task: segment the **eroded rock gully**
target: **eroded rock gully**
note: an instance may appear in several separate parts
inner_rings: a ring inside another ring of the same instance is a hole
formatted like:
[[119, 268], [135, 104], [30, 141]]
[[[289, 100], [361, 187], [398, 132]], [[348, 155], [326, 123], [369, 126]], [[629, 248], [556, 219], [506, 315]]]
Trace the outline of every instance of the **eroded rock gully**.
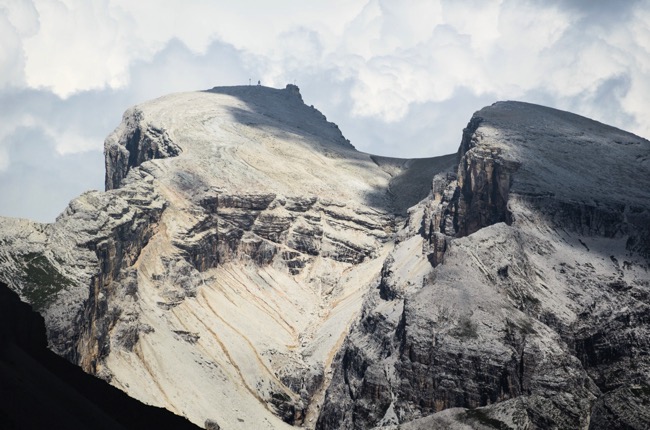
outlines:
[[[600, 190], [597, 202], [590, 193], [567, 195], [565, 187], [540, 171], [532, 175], [525, 155], [540, 157], [562, 137], [533, 135], [529, 142], [523, 131], [552, 115], [556, 127], [571, 136], [580, 119], [543, 108], [536, 111], [530, 105], [502, 103], [477, 113], [463, 133], [458, 174], [441, 174], [433, 179], [432, 195], [411, 210], [407, 225], [397, 235], [399, 243], [383, 265], [378, 290], [367, 298], [362, 314], [335, 360], [335, 372], [316, 428], [324, 429], [347, 428], [466, 428], [644, 428], [650, 424], [646, 413], [649, 364], [648, 354], [648, 273], [647, 244], [650, 221], [648, 202]], [[595, 145], [616, 145], [607, 133], [621, 133], [596, 123], [591, 124], [603, 135], [590, 137]], [[583, 170], [599, 171], [602, 160], [581, 158]], [[611, 160], [612, 164], [624, 164], [635, 158], [633, 153], [625, 159]], [[608, 178], [614, 190], [623, 178]], [[648, 142], [637, 139], [643, 151], [648, 150]], [[553, 168], [554, 158], [543, 160]], [[522, 116], [534, 111], [537, 118]], [[566, 147], [574, 144], [564, 136]]]
[[106, 383], [85, 373], [78, 367], [68, 362], [47, 349], [46, 327], [43, 318], [20, 300], [19, 296], [10, 290], [6, 284], [0, 282], [0, 377], [2, 384], [3, 401], [0, 405], [0, 414], [3, 428], [15, 428], [34, 429], [51, 427], [54, 421], [57, 426], [69, 429], [138, 429], [151, 426], [158, 428], [198, 429], [186, 420], [163, 409], [145, 405]]
[[[76, 199], [54, 224], [43, 225], [21, 220], [2, 221], [0, 264], [12, 288], [37, 305], [45, 316], [51, 348], [140, 400], [167, 408], [209, 428], [396, 428], [566, 428], [647, 427], [648, 351], [650, 173], [639, 155], [650, 151], [649, 141], [565, 112], [517, 102], [498, 103], [476, 113], [464, 131], [458, 155], [418, 160], [400, 160], [359, 153], [316, 109], [305, 106], [296, 86], [281, 90], [259, 87], [236, 87], [168, 96], [128, 110], [122, 123], [106, 141], [106, 193], [90, 192]], [[414, 186], [408, 182], [425, 177], [432, 187]]]

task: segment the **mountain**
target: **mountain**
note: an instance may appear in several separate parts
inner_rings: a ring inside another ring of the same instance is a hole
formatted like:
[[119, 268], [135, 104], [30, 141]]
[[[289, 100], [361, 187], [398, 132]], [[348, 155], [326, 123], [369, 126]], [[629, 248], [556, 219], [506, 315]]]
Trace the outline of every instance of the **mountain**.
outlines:
[[47, 349], [46, 329], [43, 318], [35, 312], [4, 284], [0, 282], [0, 375], [2, 399], [0, 403], [0, 420], [3, 429], [38, 429], [49, 428], [55, 423], [57, 428], [76, 429], [140, 429], [150, 427], [155, 428], [198, 429], [187, 421], [163, 409], [145, 405], [129, 397], [123, 392], [98, 379], [87, 374], [77, 367]]
[[52, 225], [5, 218], [0, 223], [0, 278], [44, 315], [50, 349], [145, 403], [161, 406], [209, 428], [375, 428], [594, 428], [644, 428], [650, 425], [650, 332], [650, 141], [568, 112], [517, 102], [499, 102], [476, 113], [465, 128], [458, 154], [413, 161], [359, 153], [321, 113], [304, 103], [296, 85], [281, 90], [257, 86], [219, 87], [207, 91], [169, 95], [131, 108], [105, 143], [107, 192], [91, 191], [74, 200]]
[[406, 226], [396, 236], [397, 244], [383, 265], [378, 289], [369, 293], [360, 316], [339, 352], [335, 372], [318, 422], [318, 428], [361, 428], [402, 423], [402, 429], [460, 428], [588, 428], [592, 429], [647, 428], [650, 423], [650, 358], [650, 300], [650, 142], [608, 126], [569, 113], [524, 103], [499, 102], [476, 113], [463, 133], [457, 175], [435, 176], [432, 195], [411, 209]]

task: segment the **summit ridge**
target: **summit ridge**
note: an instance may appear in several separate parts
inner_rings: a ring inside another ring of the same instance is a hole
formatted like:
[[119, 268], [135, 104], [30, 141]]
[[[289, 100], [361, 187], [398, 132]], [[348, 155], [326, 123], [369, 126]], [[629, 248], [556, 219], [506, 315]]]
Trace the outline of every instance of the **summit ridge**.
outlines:
[[605, 428], [619, 424], [642, 429], [650, 420], [642, 406], [650, 393], [650, 336], [647, 316], [650, 304], [650, 141], [574, 114], [520, 102], [498, 102], [477, 112], [468, 123], [456, 155], [409, 160], [360, 153], [322, 113], [304, 103], [297, 87], [289, 84], [284, 90], [259, 86], [217, 87], [210, 90], [164, 96], [126, 110], [121, 124], [105, 139], [106, 192], [88, 192], [74, 200], [52, 225], [9, 219], [0, 220], [0, 278], [44, 314], [51, 349], [141, 401], [166, 408], [198, 424], [226, 429], [333, 428], [490, 428]]

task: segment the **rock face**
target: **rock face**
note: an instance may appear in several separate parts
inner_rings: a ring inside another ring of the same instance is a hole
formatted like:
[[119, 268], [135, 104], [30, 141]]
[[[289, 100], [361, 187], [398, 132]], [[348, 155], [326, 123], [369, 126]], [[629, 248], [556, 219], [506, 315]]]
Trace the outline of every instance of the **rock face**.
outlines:
[[[427, 196], [432, 175], [455, 167], [455, 156], [416, 160], [387, 159], [359, 153], [319, 111], [304, 104], [296, 86], [281, 90], [259, 87], [218, 88], [203, 92], [172, 95], [127, 110], [122, 123], [106, 141], [106, 193], [90, 192], [74, 200], [53, 225], [41, 225], [22, 220], [4, 220], [0, 232], [0, 263], [12, 288], [38, 307], [46, 319], [51, 349], [139, 399], [186, 416], [195, 423], [215, 428], [280, 428], [302, 423], [313, 426], [330, 377], [329, 366], [359, 312], [366, 293], [375, 284], [386, 254], [393, 248], [393, 234], [407, 208]], [[406, 178], [425, 178], [413, 189]]]
[[138, 429], [150, 427], [157, 428], [198, 429], [188, 421], [163, 409], [142, 404], [105, 382], [86, 374], [80, 369], [48, 350], [44, 320], [3, 283], [0, 283], [0, 373], [2, 400], [0, 404], [0, 414], [3, 429], [37, 429], [50, 428], [54, 422], [57, 427], [69, 429]]
[[646, 410], [650, 385], [648, 314], [650, 291], [650, 142], [573, 114], [523, 103], [501, 102], [477, 112], [464, 131], [458, 155], [408, 161], [359, 153], [319, 111], [305, 105], [295, 85], [282, 90], [259, 87], [230, 87], [168, 96], [131, 108], [106, 143], [106, 191], [82, 194], [51, 226], [10, 219], [0, 222], [0, 265], [5, 281], [45, 315], [50, 348], [138, 399], [183, 415], [205, 428], [392, 428], [646, 428], [650, 423]]
[[433, 179], [433, 195], [411, 209], [407, 224], [397, 233], [398, 243], [385, 262], [378, 289], [367, 297], [360, 317], [334, 361], [335, 372], [316, 428], [364, 428], [401, 425], [403, 429], [463, 428], [647, 428], [650, 424], [647, 412], [650, 377], [649, 296], [650, 142], [572, 114], [526, 104], [509, 102], [495, 104], [476, 113], [463, 133], [457, 175], [442, 174]]

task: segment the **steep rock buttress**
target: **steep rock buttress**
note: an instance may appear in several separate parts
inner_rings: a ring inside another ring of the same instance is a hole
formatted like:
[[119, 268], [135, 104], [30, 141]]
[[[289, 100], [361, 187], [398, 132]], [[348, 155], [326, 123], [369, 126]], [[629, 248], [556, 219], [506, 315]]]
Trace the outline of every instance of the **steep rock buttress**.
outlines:
[[367, 298], [360, 317], [334, 361], [335, 371], [317, 424], [319, 429], [380, 427], [417, 429], [440, 428], [646, 428], [650, 422], [647, 410], [650, 365], [647, 314], [650, 309], [649, 256], [650, 196], [649, 141], [573, 114], [524, 103], [501, 102], [476, 113], [463, 133], [457, 173], [435, 176], [430, 197], [411, 209], [407, 224], [396, 234], [399, 242], [384, 263], [378, 290]]
[[106, 193], [90, 192], [73, 201], [53, 225], [42, 225], [7, 219], [3, 233], [2, 265], [13, 274], [10, 285], [27, 299], [36, 295], [48, 326], [48, 340], [54, 350], [144, 402], [168, 408], [198, 424], [231, 428], [282, 428], [294, 424], [313, 425], [331, 374], [329, 365], [359, 311], [366, 292], [375, 285], [384, 259], [391, 248], [396, 224], [408, 206], [427, 196], [428, 186], [408, 187], [403, 178], [422, 177], [428, 182], [434, 174], [452, 169], [455, 157], [414, 160], [380, 159], [356, 151], [336, 127], [314, 108], [305, 105], [296, 86], [280, 90], [262, 87], [228, 87], [164, 97], [127, 110], [122, 123], [106, 141]]
[[9, 219], [0, 222], [0, 278], [44, 314], [50, 348], [142, 401], [164, 407], [208, 428], [362, 428], [381, 427], [569, 428], [646, 427], [650, 420], [643, 406], [649, 399], [648, 331], [650, 232], [650, 147], [647, 140], [572, 114], [525, 103], [501, 102], [477, 112], [464, 131], [458, 155], [407, 161], [359, 153], [317, 109], [305, 105], [296, 86], [280, 90], [262, 87], [219, 87], [208, 91], [171, 95], [131, 108], [105, 144], [107, 192], [88, 192], [73, 201], [52, 225]]

